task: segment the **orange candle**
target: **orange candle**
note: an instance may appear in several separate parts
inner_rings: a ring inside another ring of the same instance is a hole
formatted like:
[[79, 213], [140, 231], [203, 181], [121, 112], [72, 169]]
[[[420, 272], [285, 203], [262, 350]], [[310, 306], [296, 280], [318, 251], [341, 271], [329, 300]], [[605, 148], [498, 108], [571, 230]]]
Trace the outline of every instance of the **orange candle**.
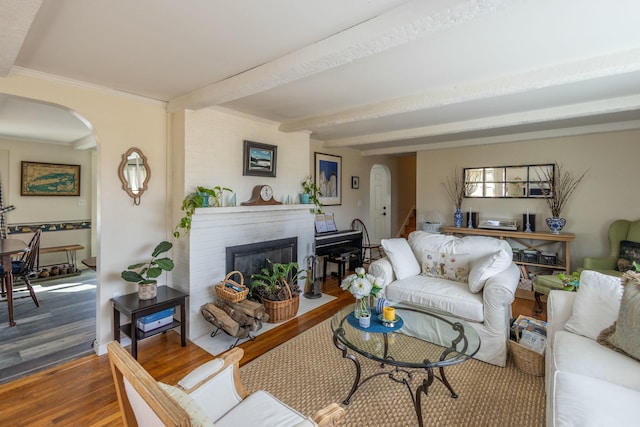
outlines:
[[392, 307], [384, 307], [383, 310], [383, 316], [384, 320], [389, 321], [394, 321], [395, 319], [395, 309]]

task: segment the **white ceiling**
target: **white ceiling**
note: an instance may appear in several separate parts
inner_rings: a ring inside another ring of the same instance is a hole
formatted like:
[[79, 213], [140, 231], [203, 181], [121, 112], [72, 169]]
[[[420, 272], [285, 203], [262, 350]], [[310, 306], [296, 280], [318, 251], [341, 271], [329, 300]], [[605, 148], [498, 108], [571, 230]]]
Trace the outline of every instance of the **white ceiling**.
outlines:
[[[135, 0], [0, 0], [0, 77], [25, 69], [164, 101], [169, 111], [221, 107], [278, 122], [283, 132], [307, 130], [329, 146], [354, 148], [366, 154], [402, 153], [428, 149], [640, 128], [640, 3], [636, 0], [481, 0], [302, 0]], [[0, 119], [5, 115], [0, 98]]]

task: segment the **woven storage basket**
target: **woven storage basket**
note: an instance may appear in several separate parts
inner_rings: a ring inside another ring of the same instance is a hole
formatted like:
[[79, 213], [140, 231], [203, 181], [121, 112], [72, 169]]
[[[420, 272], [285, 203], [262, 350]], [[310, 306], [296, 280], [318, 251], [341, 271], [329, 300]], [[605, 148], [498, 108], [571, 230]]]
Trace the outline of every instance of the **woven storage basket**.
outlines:
[[516, 341], [510, 340], [509, 342], [510, 350], [516, 366], [525, 373], [535, 376], [543, 376], [545, 371], [545, 359], [543, 354], [540, 354], [524, 346], [519, 343], [520, 335], [518, 332], [519, 328], [519, 323], [516, 327]]
[[263, 303], [265, 310], [269, 317], [268, 323], [276, 323], [285, 321], [293, 318], [296, 316], [299, 306], [299, 295], [293, 296], [288, 283], [284, 281], [285, 286], [289, 296], [288, 300], [274, 301], [263, 298]]
[[[244, 278], [241, 272], [237, 271], [232, 271], [227, 274], [223, 280], [215, 286], [216, 293], [217, 297], [229, 302], [236, 303], [245, 299], [249, 291], [249, 290], [244, 284]], [[240, 283], [237, 282], [231, 279], [236, 273], [240, 278]], [[229, 284], [237, 288], [243, 289], [239, 292], [226, 286], [228, 284]]]

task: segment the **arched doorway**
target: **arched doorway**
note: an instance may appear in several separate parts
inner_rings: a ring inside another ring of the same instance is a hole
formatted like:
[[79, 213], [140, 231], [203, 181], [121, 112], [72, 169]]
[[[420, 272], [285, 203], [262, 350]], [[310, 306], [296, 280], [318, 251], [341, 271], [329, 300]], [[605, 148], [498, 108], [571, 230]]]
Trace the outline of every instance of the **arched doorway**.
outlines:
[[[84, 117], [64, 105], [4, 93], [0, 93], [0, 114], [8, 119], [0, 123], [0, 172], [7, 204], [15, 205], [6, 220], [12, 238], [28, 241], [37, 226], [43, 229], [41, 247], [55, 247], [76, 244], [84, 246], [72, 259], [79, 264], [82, 259], [95, 252], [97, 231], [96, 226], [96, 142], [92, 124]], [[41, 278], [34, 274], [32, 281], [40, 302], [40, 307], [35, 307], [30, 300], [14, 301], [15, 328], [22, 328], [20, 333], [15, 332], [5, 340], [24, 338], [26, 330], [31, 340], [43, 348], [39, 352], [26, 351], [18, 358], [12, 360], [11, 369], [5, 369], [0, 381], [8, 381], [24, 375], [88, 353], [98, 330], [96, 273], [86, 271], [78, 275]], [[31, 196], [21, 194], [21, 164], [25, 161], [80, 166], [80, 195], [75, 197]], [[39, 272], [70, 261], [64, 252], [41, 253]], [[22, 341], [21, 346], [29, 345]]]
[[374, 164], [370, 171], [370, 210], [369, 215], [370, 219], [369, 223], [372, 224], [372, 228], [369, 232], [371, 243], [380, 243], [381, 239], [390, 237], [391, 217], [391, 211], [390, 207], [391, 199], [390, 191], [391, 185], [391, 178], [389, 169], [386, 165]]

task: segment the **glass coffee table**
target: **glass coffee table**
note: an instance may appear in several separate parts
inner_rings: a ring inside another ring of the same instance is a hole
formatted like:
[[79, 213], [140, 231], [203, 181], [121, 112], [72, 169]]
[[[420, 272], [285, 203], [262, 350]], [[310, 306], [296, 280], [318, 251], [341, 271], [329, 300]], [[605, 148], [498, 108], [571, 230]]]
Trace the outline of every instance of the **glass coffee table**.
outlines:
[[[355, 392], [369, 380], [383, 375], [398, 383], [405, 384], [411, 396], [416, 412], [419, 425], [423, 426], [421, 407], [421, 394], [427, 395], [429, 389], [435, 378], [445, 385], [454, 399], [458, 397], [445, 375], [444, 368], [464, 362], [476, 354], [480, 346], [480, 338], [475, 330], [466, 322], [447, 313], [404, 305], [395, 305], [396, 321], [391, 327], [385, 326], [373, 311], [370, 328], [361, 328], [353, 315], [353, 305], [342, 309], [332, 317], [331, 324], [334, 345], [342, 352], [342, 356], [353, 361], [356, 367], [356, 375], [351, 389], [343, 403], [347, 406]], [[349, 350], [367, 358], [380, 363], [380, 371], [361, 380], [362, 369], [357, 356], [349, 353]], [[423, 377], [414, 392], [410, 384], [416, 375]], [[437, 367], [439, 376], [433, 373]]]

